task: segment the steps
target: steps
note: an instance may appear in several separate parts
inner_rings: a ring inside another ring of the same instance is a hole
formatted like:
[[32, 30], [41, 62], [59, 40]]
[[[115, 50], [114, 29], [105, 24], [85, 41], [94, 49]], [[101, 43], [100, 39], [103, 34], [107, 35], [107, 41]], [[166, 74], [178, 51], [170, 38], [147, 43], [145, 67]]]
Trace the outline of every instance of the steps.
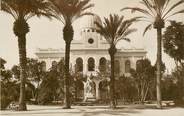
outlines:
[[76, 102], [73, 103], [73, 105], [82, 106], [94, 106], [97, 101], [95, 98], [88, 98], [86, 101]]

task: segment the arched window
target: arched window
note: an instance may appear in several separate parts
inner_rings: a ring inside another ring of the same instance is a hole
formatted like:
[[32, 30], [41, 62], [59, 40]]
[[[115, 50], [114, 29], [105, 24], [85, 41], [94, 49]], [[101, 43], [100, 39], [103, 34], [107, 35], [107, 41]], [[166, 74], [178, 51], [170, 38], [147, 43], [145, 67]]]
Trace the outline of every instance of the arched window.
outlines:
[[131, 68], [131, 65], [130, 60], [126, 60], [125, 65], [125, 73], [129, 73]]
[[88, 59], [88, 71], [94, 71], [95, 69], [95, 61], [92, 57]]
[[140, 67], [140, 63], [141, 63], [139, 59], [137, 62], [136, 60], [136, 70]]
[[57, 69], [57, 62], [56, 61], [52, 61], [52, 65], [51, 68], [53, 69]]
[[46, 71], [46, 62], [44, 61], [41, 62], [42, 71]]
[[82, 72], [83, 70], [83, 62], [82, 58], [77, 58], [76, 61], [76, 72]]
[[106, 70], [106, 66], [107, 60], [103, 57], [102, 57], [99, 62], [99, 71], [101, 72], [105, 72]]
[[119, 60], [115, 60], [115, 64], [114, 62], [115, 67], [114, 65], [115, 70], [115, 74], [119, 74], [120, 72], [120, 64]]

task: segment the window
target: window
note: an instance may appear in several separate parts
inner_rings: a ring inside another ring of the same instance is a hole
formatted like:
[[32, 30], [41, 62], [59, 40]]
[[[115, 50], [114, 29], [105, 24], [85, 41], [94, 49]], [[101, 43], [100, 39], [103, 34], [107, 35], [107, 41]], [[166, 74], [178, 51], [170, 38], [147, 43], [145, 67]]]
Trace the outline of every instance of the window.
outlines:
[[137, 62], [136, 60], [136, 70], [140, 67], [141, 63], [139, 59]]
[[114, 68], [115, 68], [114, 72], [115, 70], [115, 74], [119, 74], [120, 72], [120, 64], [119, 60], [115, 60], [114, 66], [115, 64]]
[[127, 60], [125, 63], [125, 73], [129, 73], [131, 68], [131, 65], [130, 60]]
[[99, 62], [99, 71], [101, 72], [105, 72], [106, 70], [106, 64], [107, 60], [103, 57], [102, 57]]
[[93, 30], [92, 28], [92, 32], [95, 32], [94, 28]]
[[83, 70], [83, 62], [82, 58], [77, 58], [76, 61], [76, 72], [82, 72]]
[[94, 42], [95, 41], [91, 38], [89, 38], [88, 41], [89, 44], [93, 44]]
[[88, 71], [94, 71], [95, 69], [95, 60], [93, 58], [89, 58], [88, 61]]
[[56, 69], [57, 67], [57, 62], [56, 61], [52, 61], [52, 67], [50, 68]]
[[46, 71], [46, 62], [44, 61], [41, 62], [42, 67], [42, 71]]

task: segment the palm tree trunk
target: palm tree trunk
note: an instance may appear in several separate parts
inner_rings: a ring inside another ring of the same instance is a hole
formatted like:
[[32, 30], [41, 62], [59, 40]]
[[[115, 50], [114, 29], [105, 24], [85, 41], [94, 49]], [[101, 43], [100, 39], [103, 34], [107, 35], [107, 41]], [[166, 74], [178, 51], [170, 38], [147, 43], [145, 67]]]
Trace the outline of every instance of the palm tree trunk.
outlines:
[[162, 76], [161, 71], [162, 56], [162, 29], [161, 28], [157, 28], [157, 61], [156, 65], [157, 69], [157, 76], [156, 81], [157, 81], [156, 85], [157, 95], [157, 108], [161, 109], [162, 107], [162, 103], [161, 88], [161, 74]]
[[110, 106], [112, 109], [116, 108], [115, 98], [115, 94], [114, 83], [115, 79], [114, 78], [114, 54], [110, 54], [111, 62], [111, 70], [110, 83], [110, 100], [111, 98], [110, 102]]
[[65, 104], [64, 109], [70, 109], [71, 107], [71, 102], [70, 104], [71, 100], [71, 95], [69, 89], [69, 81], [70, 75], [69, 71], [70, 57], [70, 48], [71, 42], [73, 39], [73, 37], [74, 33], [73, 28], [71, 24], [72, 23], [67, 23], [64, 28], [63, 31], [63, 35], [65, 42], [65, 79], [64, 84], [65, 82], [64, 86], [65, 94], [65, 102], [64, 100]]
[[65, 54], [65, 82], [64, 86], [65, 92], [65, 104], [64, 108], [68, 109], [71, 108], [70, 99], [69, 84], [69, 80], [70, 76], [69, 72], [69, 68], [70, 54], [70, 43], [67, 43], [66, 41]]
[[26, 104], [25, 93], [25, 88], [26, 72], [26, 61], [27, 63], [26, 59], [27, 61], [26, 56], [26, 40], [25, 36], [27, 35], [22, 35], [18, 37], [18, 40], [19, 54], [20, 70], [20, 90], [19, 105], [19, 109], [20, 111], [24, 111], [27, 110]]

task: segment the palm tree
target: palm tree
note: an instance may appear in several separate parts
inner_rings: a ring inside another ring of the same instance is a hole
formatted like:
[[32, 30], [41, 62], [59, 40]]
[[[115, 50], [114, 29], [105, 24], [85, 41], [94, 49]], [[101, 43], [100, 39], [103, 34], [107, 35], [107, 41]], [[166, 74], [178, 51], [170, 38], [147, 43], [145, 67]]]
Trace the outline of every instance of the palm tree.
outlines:
[[69, 85], [69, 81], [70, 73], [69, 75], [70, 50], [71, 41], [73, 40], [74, 31], [73, 28], [72, 23], [79, 18], [85, 15], [88, 15], [92, 13], [86, 12], [87, 9], [92, 7], [94, 6], [93, 4], [89, 4], [90, 0], [55, 0], [51, 0], [49, 1], [53, 4], [53, 8], [55, 11], [55, 18], [59, 20], [63, 25], [64, 23], [63, 34], [63, 38], [65, 42], [65, 104], [64, 108], [67, 109], [68, 109], [71, 107], [70, 98]]
[[18, 38], [19, 57], [20, 69], [20, 82], [21, 80], [20, 89], [19, 106], [19, 110], [27, 110], [26, 106], [25, 95], [25, 89], [26, 71], [26, 35], [29, 31], [29, 26], [27, 22], [28, 20], [29, 19], [34, 16], [42, 16], [42, 15], [47, 17], [50, 18], [51, 14], [51, 9], [48, 7], [50, 6], [49, 3], [44, 0], [2, 0], [1, 3], [1, 10], [9, 14], [13, 17], [15, 21], [14, 22], [13, 29], [14, 33]]
[[[162, 108], [162, 105], [161, 100], [162, 102], [161, 93], [161, 71], [162, 53], [162, 30], [165, 26], [165, 23], [169, 17], [182, 13], [184, 13], [184, 9], [176, 11], [173, 11], [179, 6], [184, 5], [184, 0], [180, 0], [174, 4], [170, 6], [170, 4], [171, 0], [141, 0], [140, 3], [146, 8], [134, 7], [126, 7], [120, 10], [122, 11], [128, 9], [132, 10], [132, 14], [133, 13], [136, 11], [137, 11], [143, 14], [144, 16], [142, 20], [145, 21], [150, 22], [150, 23], [145, 29], [143, 35], [150, 29], [152, 28], [152, 25], [157, 31], [157, 80], [156, 78], [157, 82], [156, 86], [157, 94], [157, 108]], [[184, 6], [182, 7], [183, 9], [184, 7]]]
[[115, 81], [114, 76], [114, 55], [115, 55], [117, 51], [116, 45], [120, 40], [124, 40], [129, 41], [131, 40], [127, 38], [126, 39], [127, 35], [131, 34], [131, 33], [136, 31], [136, 29], [130, 29], [130, 25], [131, 26], [133, 22], [137, 21], [137, 19], [138, 17], [130, 19], [131, 20], [124, 20], [124, 18], [123, 16], [119, 16], [116, 14], [112, 15], [111, 13], [109, 19], [108, 18], [104, 18], [104, 20], [105, 20], [103, 24], [101, 24], [97, 22], [96, 23], [99, 28], [98, 30], [97, 28], [97, 32], [101, 34], [106, 39], [110, 46], [110, 48], [108, 50], [111, 60], [111, 67], [110, 84], [110, 99], [111, 97], [110, 106], [112, 108], [116, 108], [115, 98], [114, 81]]

